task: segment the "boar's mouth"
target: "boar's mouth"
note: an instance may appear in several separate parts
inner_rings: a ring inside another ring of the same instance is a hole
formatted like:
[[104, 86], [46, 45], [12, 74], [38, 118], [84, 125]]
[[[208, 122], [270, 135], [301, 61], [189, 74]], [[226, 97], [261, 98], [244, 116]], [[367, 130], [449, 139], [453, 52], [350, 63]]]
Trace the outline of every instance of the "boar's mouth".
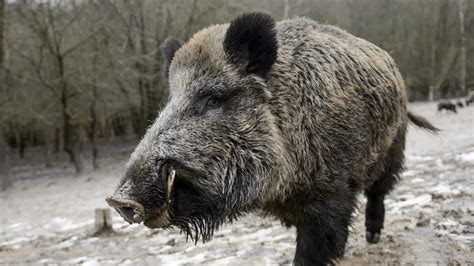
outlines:
[[106, 202], [112, 207], [130, 224], [144, 222], [144, 225], [150, 228], [159, 228], [169, 226], [171, 223], [170, 208], [172, 201], [172, 195], [175, 184], [176, 170], [170, 167], [169, 166], [165, 186], [166, 190], [165, 191], [164, 202], [160, 208], [147, 214], [143, 205], [131, 199], [125, 198], [120, 195], [114, 195], [106, 198]]
[[167, 176], [166, 183], [165, 199], [163, 204], [154, 214], [149, 217], [144, 221], [144, 225], [150, 228], [158, 228], [167, 226], [171, 224], [170, 208], [172, 201], [172, 194], [175, 184], [176, 170], [170, 167], [170, 171]]

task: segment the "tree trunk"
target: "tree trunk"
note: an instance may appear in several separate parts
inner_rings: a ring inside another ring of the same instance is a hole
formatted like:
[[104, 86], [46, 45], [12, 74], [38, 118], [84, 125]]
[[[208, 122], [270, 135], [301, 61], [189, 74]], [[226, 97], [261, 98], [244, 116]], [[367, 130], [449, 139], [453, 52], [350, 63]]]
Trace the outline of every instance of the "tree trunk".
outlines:
[[441, 87], [450, 72], [457, 55], [457, 49], [451, 44], [450, 40], [446, 39], [450, 30], [448, 26], [449, 8], [449, 1], [441, 1], [439, 6], [437, 6], [437, 12], [434, 14], [435, 18], [433, 29], [433, 35], [431, 57], [431, 78], [429, 96], [429, 101], [444, 95], [438, 95]]
[[[138, 119], [139, 127], [137, 132], [136, 133], [140, 139], [143, 136], [146, 130], [146, 107], [147, 101], [144, 86], [144, 80], [142, 68], [141, 66], [136, 66], [138, 70], [139, 68], [139, 74], [137, 82], [140, 100], [139, 115]], [[142, 63], [137, 63], [137, 65], [140, 65]]]
[[[168, 93], [163, 75], [162, 65], [163, 59], [161, 53], [155, 53], [153, 72], [153, 76], [151, 88], [155, 91], [156, 97], [154, 100], [154, 110], [152, 120], [153, 122], [156, 118], [157, 112], [161, 108], [165, 101]], [[162, 6], [162, 17], [165, 17], [161, 23], [157, 23], [155, 35], [156, 51], [159, 51], [159, 46], [167, 35], [168, 37], [172, 22], [173, 17], [169, 9]]]
[[10, 187], [12, 184], [9, 173], [8, 151], [8, 146], [4, 138], [3, 133], [4, 132], [0, 131], [0, 174], [1, 190], [3, 191]]
[[56, 127], [55, 129], [54, 136], [54, 152], [56, 155], [60, 152], [61, 148], [61, 131], [60, 127]]
[[289, 16], [289, 11], [290, 7], [289, 0], [283, 0], [284, 4], [284, 6], [283, 19], [287, 19]]
[[447, 52], [444, 58], [443, 59], [440, 72], [438, 73], [436, 78], [430, 86], [430, 97], [434, 97], [434, 93], [438, 92], [440, 88], [445, 81], [453, 67], [456, 61], [457, 53], [457, 49], [454, 47], [449, 47]]
[[464, 14], [466, 4], [464, 0], [458, 0], [459, 14], [459, 19], [460, 31], [459, 29], [460, 37], [460, 81], [461, 91], [464, 96], [466, 93], [466, 58], [465, 35]]
[[61, 102], [63, 122], [63, 126], [64, 150], [69, 156], [71, 162], [75, 168], [76, 174], [80, 174], [83, 172], [84, 168], [80, 153], [77, 147], [78, 137], [76, 130], [72, 124], [71, 118], [71, 114], [69, 112], [68, 100], [67, 91], [67, 83], [65, 79], [64, 64], [64, 59], [59, 54], [57, 57], [58, 65], [59, 77], [61, 77]]
[[44, 148], [45, 164], [46, 168], [49, 168], [53, 166], [52, 161], [52, 155], [51, 142], [50, 138], [46, 135], [44, 141]]
[[69, 115], [65, 112], [63, 112], [64, 126], [64, 144], [65, 142], [64, 149], [67, 154], [68, 154], [70, 161], [75, 167], [76, 174], [80, 174], [83, 172], [84, 168], [81, 156], [80, 151], [77, 146], [78, 136], [75, 128], [71, 124]]
[[27, 134], [22, 130], [21, 129], [19, 136], [19, 155], [20, 159], [24, 159], [27, 142]]
[[98, 149], [96, 143], [97, 122], [97, 118], [96, 107], [98, 97], [97, 82], [96, 78], [97, 68], [97, 63], [99, 51], [97, 41], [96, 39], [94, 43], [95, 45], [95, 53], [92, 62], [92, 74], [93, 72], [92, 81], [92, 101], [90, 107], [90, 112], [91, 118], [89, 126], [89, 138], [91, 142], [92, 150], [92, 164], [94, 170], [99, 168], [98, 161]]
[[143, 2], [140, 8], [138, 21], [139, 41], [138, 50], [139, 60], [136, 65], [139, 74], [138, 79], [138, 88], [140, 95], [140, 115], [141, 123], [139, 135], [141, 137], [143, 136], [149, 123], [149, 117], [150, 107], [154, 98], [152, 93], [150, 90], [150, 83], [147, 76], [148, 74], [148, 67], [146, 64], [147, 51], [146, 38], [146, 27], [144, 18], [143, 7], [144, 9]]
[[191, 30], [194, 25], [195, 15], [194, 17], [197, 5], [197, 0], [193, 0], [191, 9], [191, 13], [185, 26], [185, 31], [184, 35], [186, 40], [189, 39], [192, 32]]
[[[0, 0], [0, 78], [3, 78], [4, 56], [4, 29], [5, 13], [5, 9], [6, 1], [4, 0]], [[2, 82], [0, 84], [3, 84], [3, 80]]]
[[[8, 146], [6, 141], [4, 137], [3, 131], [1, 129], [4, 126], [0, 124], [0, 188], [3, 191], [10, 187], [12, 183], [9, 175]], [[5, 83], [3, 79], [5, 77], [4, 72], [4, 30], [5, 10], [6, 0], [0, 0], [0, 91], [4, 91], [3, 87]]]
[[[4, 126], [0, 124], [0, 188], [3, 191], [10, 187], [12, 183], [10, 178], [9, 171], [8, 150], [8, 146], [6, 141], [4, 137], [3, 131], [1, 129]], [[5, 4], [6, 4], [5, 0], [0, 0], [0, 91], [4, 91], [3, 87], [5, 83], [3, 80], [4, 76], [4, 30], [5, 8]]]
[[435, 89], [434, 84], [436, 68], [436, 51], [437, 47], [436, 44], [436, 40], [434, 40], [431, 45], [430, 58], [431, 67], [430, 68], [430, 73], [431, 83], [429, 87], [429, 91], [428, 100], [430, 101], [434, 101], [434, 97]]

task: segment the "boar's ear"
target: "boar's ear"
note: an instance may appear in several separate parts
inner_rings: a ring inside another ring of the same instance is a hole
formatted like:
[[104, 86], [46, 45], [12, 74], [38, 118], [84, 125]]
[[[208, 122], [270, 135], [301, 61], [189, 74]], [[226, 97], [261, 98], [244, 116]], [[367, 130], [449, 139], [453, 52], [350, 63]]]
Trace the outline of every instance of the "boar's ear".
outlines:
[[250, 74], [256, 74], [264, 77], [270, 69], [277, 57], [277, 50], [278, 48], [276, 36], [275, 23], [274, 19], [269, 14], [260, 12], [255, 12], [242, 15], [232, 21], [227, 31], [223, 45], [226, 55], [231, 63], [235, 64], [245, 71]]
[[168, 37], [167, 39], [163, 41], [159, 47], [161, 51], [162, 55], [164, 59], [165, 74], [165, 78], [168, 79], [169, 69], [170, 65], [175, 54], [177, 50], [179, 50], [183, 44], [183, 41], [174, 37]]

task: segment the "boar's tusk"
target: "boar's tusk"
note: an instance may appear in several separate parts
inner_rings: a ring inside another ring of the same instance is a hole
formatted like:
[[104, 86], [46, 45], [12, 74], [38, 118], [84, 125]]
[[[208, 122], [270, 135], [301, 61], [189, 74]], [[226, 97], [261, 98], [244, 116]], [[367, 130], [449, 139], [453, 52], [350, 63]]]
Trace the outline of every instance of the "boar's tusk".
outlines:
[[171, 202], [171, 197], [172, 191], [174, 187], [174, 182], [176, 173], [177, 172], [173, 169], [168, 176], [167, 183], [166, 203], [166, 204], [170, 204]]
[[172, 195], [176, 173], [177, 172], [173, 169], [170, 173], [167, 178], [166, 188], [167, 188], [165, 197], [166, 196], [164, 204], [162, 205], [153, 219], [145, 222], [145, 226], [146, 225], [153, 228], [159, 228], [164, 227], [169, 225], [171, 221], [169, 206], [171, 203], [172, 199]]

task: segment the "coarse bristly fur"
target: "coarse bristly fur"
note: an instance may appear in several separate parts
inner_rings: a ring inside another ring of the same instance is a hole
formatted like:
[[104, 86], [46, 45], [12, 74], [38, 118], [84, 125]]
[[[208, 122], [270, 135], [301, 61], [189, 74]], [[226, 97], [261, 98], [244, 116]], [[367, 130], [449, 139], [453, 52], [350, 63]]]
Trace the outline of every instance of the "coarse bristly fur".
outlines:
[[[196, 241], [201, 236], [205, 242], [222, 223], [249, 212], [275, 216], [286, 225], [297, 227], [297, 245], [294, 263], [298, 265], [324, 265], [343, 255], [358, 192], [364, 192], [368, 199], [366, 214], [367, 242], [379, 241], [384, 218], [384, 197], [393, 188], [403, 168], [405, 138], [408, 120], [432, 131], [438, 130], [425, 119], [407, 112], [405, 86], [397, 67], [390, 55], [378, 47], [333, 26], [323, 25], [306, 18], [297, 18], [276, 23], [269, 14], [256, 12], [242, 15], [228, 24], [210, 26], [197, 33], [185, 43], [173, 39], [162, 44], [170, 93], [169, 101], [137, 147], [129, 160], [126, 173], [119, 185], [118, 194], [143, 205], [147, 216], [142, 217], [148, 227], [179, 227]], [[176, 170], [176, 178], [167, 214], [172, 218], [165, 224], [160, 220], [161, 206], [165, 206], [166, 177], [171, 168]]]

